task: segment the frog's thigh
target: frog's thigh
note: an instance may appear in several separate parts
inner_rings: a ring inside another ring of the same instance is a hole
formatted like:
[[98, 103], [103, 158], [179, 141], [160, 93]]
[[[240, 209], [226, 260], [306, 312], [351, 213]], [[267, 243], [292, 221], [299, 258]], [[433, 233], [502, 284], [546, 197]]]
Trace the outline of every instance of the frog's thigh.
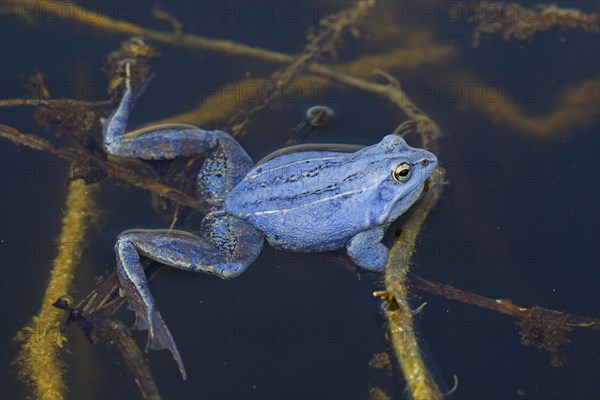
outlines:
[[371, 271], [380, 272], [384, 270], [389, 250], [386, 246], [381, 243], [383, 237], [385, 232], [385, 226], [363, 231], [359, 233], [350, 239], [346, 247], [347, 253], [352, 260], [361, 267]]
[[[224, 279], [230, 279], [240, 275], [256, 256], [252, 251], [247, 254], [228, 254], [217, 247], [205, 238], [182, 231], [157, 230], [153, 231], [145, 230], [132, 230], [122, 233], [117, 243], [130, 243], [140, 255], [169, 266], [193, 272], [199, 272], [218, 276]], [[119, 251], [117, 244], [117, 252]]]

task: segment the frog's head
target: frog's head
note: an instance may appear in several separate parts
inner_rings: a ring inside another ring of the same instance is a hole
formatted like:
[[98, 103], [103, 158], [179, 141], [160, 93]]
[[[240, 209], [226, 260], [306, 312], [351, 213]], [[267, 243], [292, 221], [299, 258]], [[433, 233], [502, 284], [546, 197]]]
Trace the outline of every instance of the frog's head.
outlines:
[[379, 143], [369, 148], [370, 158], [377, 160], [376, 167], [373, 171], [373, 188], [368, 209], [368, 219], [371, 226], [389, 223], [396, 219], [418, 199], [423, 189], [426, 180], [436, 167], [438, 162], [435, 155], [425, 150], [411, 147], [399, 135], [388, 135]]

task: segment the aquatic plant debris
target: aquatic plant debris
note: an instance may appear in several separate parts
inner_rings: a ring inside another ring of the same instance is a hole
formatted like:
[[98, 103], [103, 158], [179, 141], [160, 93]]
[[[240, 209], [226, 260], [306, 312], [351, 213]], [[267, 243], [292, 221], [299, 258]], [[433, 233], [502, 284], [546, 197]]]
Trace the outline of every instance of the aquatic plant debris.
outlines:
[[67, 339], [63, 331], [64, 323], [64, 313], [53, 306], [55, 300], [69, 292], [73, 280], [74, 270], [81, 258], [81, 251], [84, 247], [90, 224], [97, 216], [95, 197], [98, 185], [86, 185], [81, 181], [73, 181], [69, 183], [62, 226], [58, 241], [58, 254], [52, 263], [53, 267], [40, 310], [28, 325], [18, 332], [15, 339], [24, 344], [15, 362], [18, 368], [18, 375], [25, 382], [30, 385], [36, 399], [47, 400], [66, 399], [67, 387], [65, 381], [66, 368], [60, 357]]
[[438, 182], [430, 186], [428, 192], [424, 194], [422, 199], [414, 205], [402, 227], [402, 232], [397, 238], [395, 243], [390, 250], [387, 262], [385, 276], [385, 291], [373, 293], [384, 300], [386, 305], [384, 311], [388, 321], [388, 330], [397, 360], [407, 382], [408, 390], [412, 399], [419, 400], [439, 399], [443, 397], [437, 385], [430, 375], [421, 355], [413, 324], [413, 313], [408, 302], [409, 286], [408, 275], [417, 237], [421, 230], [427, 216], [441, 196], [443, 185], [444, 170], [439, 166], [429, 178], [433, 182]]
[[[58, 255], [53, 262], [53, 267], [40, 311], [30, 324], [18, 332], [15, 339], [24, 343], [15, 361], [21, 380], [30, 386], [37, 399], [65, 399], [67, 389], [64, 379], [66, 367], [60, 357], [60, 351], [68, 340], [63, 332], [64, 313], [56, 307], [57, 299], [63, 299], [70, 289], [75, 268], [80, 261], [86, 242], [86, 234], [96, 213], [94, 195], [99, 186], [90, 182], [97, 182], [101, 179], [93, 178], [88, 173], [90, 169], [98, 172], [97, 163], [109, 165], [100, 155], [93, 155], [94, 146], [84, 146], [86, 151], [57, 148], [43, 139], [22, 134], [13, 128], [0, 124], [0, 131], [3, 137], [22, 140], [33, 148], [48, 150], [53, 153], [73, 161], [71, 177], [67, 181], [68, 189], [62, 228], [58, 241]], [[47, 130], [52, 127], [57, 127], [54, 133], [58, 136], [68, 135], [83, 139], [99, 118], [91, 102], [52, 100], [41, 73], [37, 73], [29, 80], [38, 98], [48, 102], [46, 106], [39, 104], [35, 112], [36, 122]], [[123, 42], [120, 50], [110, 53], [105, 68], [111, 82], [118, 81], [124, 59], [135, 61], [134, 76], [141, 85], [148, 73], [149, 67], [146, 61], [156, 55], [155, 51], [140, 38], [135, 37]], [[111, 332], [116, 335], [126, 335], [126, 329], [119, 330], [118, 323], [113, 323]], [[121, 346], [125, 359], [127, 347]], [[143, 364], [143, 359], [140, 354], [139, 359]]]
[[386, 393], [380, 388], [375, 386], [374, 386], [369, 389], [368, 399], [371, 400], [391, 400], [390, 396]]
[[544, 350], [550, 353], [551, 360], [550, 363], [553, 367], [560, 367], [564, 365], [564, 348], [571, 342], [565, 335], [573, 329], [567, 323], [569, 316], [562, 313], [545, 310], [537, 306], [527, 310], [523, 318], [517, 323], [520, 329], [521, 342], [525, 345], [532, 346], [539, 350]]
[[345, 31], [350, 29], [376, 4], [376, 0], [363, 0], [355, 3], [353, 7], [326, 18], [320, 21], [321, 30], [313, 34], [309, 34], [304, 50], [298, 55], [286, 66], [275, 71], [271, 76], [274, 83], [265, 93], [261, 93], [261, 97], [255, 106], [247, 112], [237, 112], [228, 122], [226, 131], [233, 136], [242, 135], [252, 116], [257, 112], [266, 108], [271, 101], [276, 89], [284, 87], [301, 71], [307, 68], [309, 64], [317, 60], [326, 52], [335, 54], [335, 46]]
[[555, 5], [538, 5], [529, 7], [516, 3], [481, 2], [474, 7], [475, 9], [471, 14], [470, 22], [476, 25], [473, 35], [473, 46], [480, 46], [482, 37], [501, 34], [504, 40], [514, 39], [521, 40], [530, 39], [538, 33], [558, 29], [564, 30], [573, 29], [579, 29], [589, 32], [600, 32], [600, 13], [587, 14], [577, 9], [566, 9], [560, 8]]
[[[519, 133], [536, 136], [551, 137], [567, 134], [575, 127], [590, 127], [589, 120], [595, 121], [598, 117], [598, 94], [592, 92], [592, 102], [582, 102], [593, 87], [586, 81], [571, 91], [566, 88], [557, 102], [557, 106], [545, 115], [530, 116], [518, 105], [503, 98], [497, 103], [484, 102], [479, 95], [469, 107], [483, 113], [499, 125], [505, 125]], [[215, 52], [236, 56], [243, 56], [281, 64], [294, 62], [294, 55], [274, 51], [226, 40], [213, 39], [195, 35], [160, 31], [142, 27], [130, 22], [116, 20], [90, 10], [71, 4], [53, 3], [59, 12], [72, 15], [74, 22], [113, 35], [141, 35], [154, 41], [195, 51], [199, 50]], [[437, 64], [443, 67], [446, 74], [448, 66], [443, 60], [461, 58], [457, 46], [441, 46], [435, 42], [432, 33], [417, 30], [413, 27], [404, 26], [392, 12], [385, 16], [392, 19], [394, 25], [385, 27], [386, 31], [382, 33], [388, 43], [407, 41], [409, 47], [413, 47], [407, 54], [394, 52], [370, 55], [361, 58], [359, 64], [360, 76], [370, 71], [367, 67], [373, 63], [368, 60], [379, 58], [386, 61], [377, 67], [386, 69], [399, 68], [408, 69], [414, 72], [423, 63]], [[236, 111], [236, 103], [231, 101], [223, 102], [221, 94], [217, 92], [194, 110], [174, 117], [157, 121], [163, 123], [175, 120], [180, 123], [199, 124], [221, 121]], [[363, 83], [370, 83], [357, 77], [356, 66], [347, 70], [340, 66], [328, 67], [313, 61], [307, 67], [307, 71], [320, 76], [320, 79], [327, 79], [352, 86], [364, 90], [369, 90]], [[27, 22], [28, 17], [23, 8], [17, 8], [16, 12]], [[376, 25], [377, 29], [383, 27], [374, 19], [365, 19], [364, 23]], [[478, 84], [480, 79], [466, 76], [463, 81]], [[488, 6], [497, 9], [501, 8], [501, 3], [487, 2]], [[27, 0], [32, 7], [44, 3], [38, 0]], [[464, 74], [460, 76], [448, 76], [446, 81], [458, 81]], [[300, 75], [295, 82], [299, 83], [300, 79], [310, 79], [305, 75]], [[431, 69], [423, 69], [418, 71], [426, 74], [430, 73]], [[245, 82], [241, 81], [235, 87], [245, 87]], [[465, 64], [459, 66], [461, 71], [465, 71]], [[239, 97], [226, 95], [226, 99]], [[526, 8], [525, 15], [529, 15], [530, 10]], [[594, 77], [596, 87], [599, 80]], [[260, 79], [252, 81], [261, 84]], [[439, 74], [440, 70], [432, 70]]]
[[187, 194], [156, 180], [146, 178], [139, 175], [128, 169], [76, 149], [65, 147], [58, 147], [46, 140], [31, 134], [23, 133], [12, 127], [0, 123], [0, 137], [10, 140], [14, 143], [27, 146], [34, 149], [44, 151], [55, 155], [63, 159], [85, 165], [87, 169], [92, 171], [96, 174], [105, 174], [115, 179], [129, 184], [133, 186], [147, 190], [154, 194], [161, 196], [182, 205], [200, 211], [204, 211], [198, 204], [197, 200]]
[[387, 352], [380, 352], [382, 353], [377, 353], [373, 355], [373, 356], [369, 362], [369, 366], [376, 369], [380, 369], [385, 370], [390, 377], [392, 373], [392, 366], [390, 357]]

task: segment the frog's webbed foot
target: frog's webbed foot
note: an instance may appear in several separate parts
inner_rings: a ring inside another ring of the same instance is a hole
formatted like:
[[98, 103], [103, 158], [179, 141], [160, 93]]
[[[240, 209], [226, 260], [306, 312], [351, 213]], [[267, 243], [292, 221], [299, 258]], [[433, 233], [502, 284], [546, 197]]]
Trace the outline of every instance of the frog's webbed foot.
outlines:
[[186, 372], [178, 349], [169, 330], [163, 320], [156, 306], [153, 298], [149, 290], [144, 270], [140, 262], [140, 258], [137, 250], [132, 242], [119, 239], [115, 247], [118, 255], [117, 260], [117, 270], [121, 286], [119, 292], [121, 296], [126, 296], [128, 300], [128, 308], [135, 312], [135, 322], [133, 328], [139, 330], [149, 330], [145, 351], [147, 352], [151, 349], [168, 349], [177, 363], [183, 379], [187, 379]]
[[216, 275], [224, 279], [230, 279], [239, 275], [253, 262], [260, 252], [263, 242], [262, 235], [248, 223], [226, 215], [214, 213], [208, 215], [203, 222], [206, 235], [202, 237], [181, 231], [154, 230], [133, 230], [122, 233], [115, 246], [117, 257], [117, 270], [123, 294], [127, 296], [130, 306], [136, 313], [135, 329], [149, 329], [146, 351], [150, 349], [168, 349], [177, 363], [183, 378], [186, 379], [186, 372], [179, 351], [171, 334], [160, 314], [150, 291], [144, 270], [140, 262], [141, 255], [166, 265], [185, 270]]
[[360, 232], [349, 240], [346, 247], [347, 253], [352, 260], [362, 268], [375, 272], [384, 272], [385, 266], [389, 250], [381, 241], [384, 235], [386, 227], [379, 227]]
[[[149, 333], [145, 349], [145, 353], [151, 349], [156, 350], [167, 349], [171, 351], [177, 363], [184, 378], [186, 378], [185, 370], [178, 350], [175, 344], [171, 334], [154, 303], [149, 301], [137, 301], [132, 294], [136, 292], [136, 289], [132, 290], [124, 290], [120, 287], [119, 292], [120, 297], [127, 297], [128, 303], [127, 308], [135, 313], [135, 321], [133, 327], [136, 330], [149, 330]], [[122, 282], [122, 286], [127, 283]]]
[[135, 299], [128, 295], [129, 292], [120, 287], [119, 290], [119, 297], [127, 297], [127, 309], [135, 312], [135, 321], [132, 329], [139, 330], [145, 330], [149, 329], [148, 314], [147, 310], [141, 305], [135, 306]]

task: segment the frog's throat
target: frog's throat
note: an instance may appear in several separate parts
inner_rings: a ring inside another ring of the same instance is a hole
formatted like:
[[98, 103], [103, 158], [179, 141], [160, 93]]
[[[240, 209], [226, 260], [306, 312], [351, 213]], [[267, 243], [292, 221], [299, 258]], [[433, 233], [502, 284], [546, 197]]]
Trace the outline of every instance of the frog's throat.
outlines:
[[422, 193], [424, 188], [425, 182], [422, 182], [412, 190], [397, 198], [392, 202], [386, 208], [379, 223], [381, 225], [388, 224], [396, 220], [414, 204], [418, 200]]

